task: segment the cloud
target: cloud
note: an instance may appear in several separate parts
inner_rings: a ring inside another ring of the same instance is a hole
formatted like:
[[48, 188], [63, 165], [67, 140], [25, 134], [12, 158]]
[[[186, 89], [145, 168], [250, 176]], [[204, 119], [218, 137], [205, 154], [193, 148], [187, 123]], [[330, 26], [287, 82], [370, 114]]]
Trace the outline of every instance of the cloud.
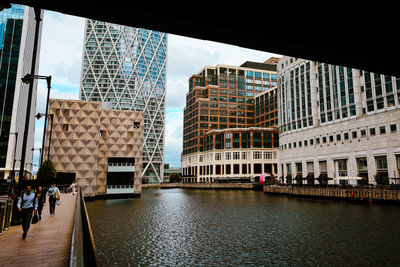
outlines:
[[[275, 54], [243, 48], [236, 46], [168, 34], [168, 43], [166, 109], [165, 142], [165, 162], [169, 162], [173, 166], [180, 166], [180, 156], [182, 149], [183, 109], [185, 105], [188, 88], [188, 80], [190, 76], [197, 73], [205, 66], [213, 66], [220, 64], [238, 66], [247, 61], [263, 62], [272, 56], [280, 56]], [[39, 75], [52, 75], [51, 98], [74, 99], [79, 99], [79, 90], [82, 60], [85, 19], [50, 11], [45, 11], [43, 22], [39, 69]], [[36, 112], [44, 112], [47, 93], [46, 82], [39, 82]], [[41, 147], [43, 125], [37, 122], [35, 137], [35, 147]]]
[[79, 17], [71, 16], [55, 12], [45, 11], [43, 18], [42, 31], [42, 37], [40, 53], [39, 73], [42, 75], [51, 75], [53, 80], [60, 84], [64, 84], [69, 86], [78, 85], [79, 87], [80, 78], [80, 74], [82, 59], [83, 44], [85, 19]]

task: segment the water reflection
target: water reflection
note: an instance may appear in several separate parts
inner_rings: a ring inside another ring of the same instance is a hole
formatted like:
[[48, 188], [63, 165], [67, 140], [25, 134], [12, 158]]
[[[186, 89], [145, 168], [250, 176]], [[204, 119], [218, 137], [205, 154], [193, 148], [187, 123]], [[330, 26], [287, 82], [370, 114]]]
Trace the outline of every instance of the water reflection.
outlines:
[[268, 266], [272, 265], [285, 266], [289, 265], [368, 266], [393, 266], [400, 263], [400, 257], [398, 250], [400, 243], [400, 232], [398, 224], [400, 218], [399, 207], [350, 204], [342, 202], [301, 200], [286, 197], [265, 195], [256, 191], [171, 189], [165, 190], [144, 190], [140, 199], [118, 200], [96, 200], [87, 204], [100, 260], [103, 266], [111, 265], [116, 266], [197, 266], [225, 266], [229, 265]]

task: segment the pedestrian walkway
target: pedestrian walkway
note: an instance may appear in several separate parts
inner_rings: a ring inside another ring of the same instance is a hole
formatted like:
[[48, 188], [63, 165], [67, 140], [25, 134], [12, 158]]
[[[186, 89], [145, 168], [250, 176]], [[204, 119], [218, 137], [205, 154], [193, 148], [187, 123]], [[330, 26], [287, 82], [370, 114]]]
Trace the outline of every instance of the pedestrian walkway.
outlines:
[[21, 240], [22, 234], [22, 229], [21, 225], [12, 226], [8, 231], [4, 231], [0, 238], [0, 266], [33, 266], [37, 267], [42, 266], [68, 266], [71, 240], [74, 218], [76, 199], [76, 195], [68, 194], [61, 194], [62, 205], [56, 206], [55, 216], [50, 217], [49, 210], [48, 199], [42, 213], [42, 220], [33, 225], [31, 224], [29, 231], [25, 240]]

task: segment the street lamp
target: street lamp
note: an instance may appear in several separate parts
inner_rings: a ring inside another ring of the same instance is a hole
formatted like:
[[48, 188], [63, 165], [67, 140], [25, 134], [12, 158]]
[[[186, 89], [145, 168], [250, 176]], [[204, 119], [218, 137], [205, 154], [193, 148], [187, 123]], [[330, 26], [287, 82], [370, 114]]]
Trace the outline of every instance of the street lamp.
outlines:
[[[38, 120], [42, 118], [43, 117], [45, 117], [45, 120], [47, 120], [47, 116], [50, 116], [50, 128], [49, 141], [47, 155], [47, 160], [49, 160], [50, 151], [51, 139], [52, 135], [53, 121], [53, 114], [47, 114], [47, 111], [46, 114], [40, 113], [39, 113], [35, 116]], [[41, 152], [41, 158], [44, 152], [44, 142], [43, 140]], [[44, 130], [44, 136], [45, 136], [46, 131], [46, 127]], [[43, 161], [41, 159], [41, 165]], [[43, 138], [44, 141], [44, 137]]]
[[[45, 79], [47, 83], [47, 90], [46, 109], [44, 127], [43, 135], [42, 140], [42, 147], [41, 151], [43, 152], [44, 151], [45, 133], [47, 126], [48, 108], [49, 98], [51, 86], [51, 76], [47, 76], [35, 75], [27, 74], [21, 79], [23, 83], [29, 84], [33, 83], [34, 79]], [[40, 157], [40, 166], [43, 161], [43, 155], [41, 152]], [[40, 119], [40, 117], [36, 117], [40, 115], [39, 114], [35, 117], [38, 119]]]

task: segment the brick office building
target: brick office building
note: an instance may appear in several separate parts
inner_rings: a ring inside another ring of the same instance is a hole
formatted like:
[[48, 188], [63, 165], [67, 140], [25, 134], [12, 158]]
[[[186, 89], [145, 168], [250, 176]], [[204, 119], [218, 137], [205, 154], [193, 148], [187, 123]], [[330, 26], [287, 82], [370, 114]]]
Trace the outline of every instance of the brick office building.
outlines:
[[189, 91], [186, 96], [186, 106], [184, 110], [184, 125], [182, 163], [183, 176], [184, 182], [214, 182], [222, 180], [230, 180], [251, 181], [263, 173], [268, 172], [277, 175], [278, 148], [277, 109], [276, 76], [276, 61], [270, 60], [264, 63], [246, 62], [239, 67], [222, 65], [214, 67], [206, 67], [189, 79]]

